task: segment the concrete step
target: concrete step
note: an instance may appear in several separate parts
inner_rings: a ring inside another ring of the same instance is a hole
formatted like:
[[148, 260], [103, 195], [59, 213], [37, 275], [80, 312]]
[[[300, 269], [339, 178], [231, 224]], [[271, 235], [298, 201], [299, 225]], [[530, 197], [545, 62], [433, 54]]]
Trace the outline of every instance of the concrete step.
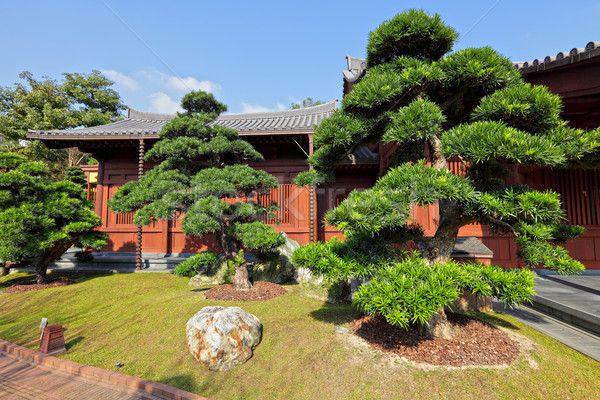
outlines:
[[593, 358], [600, 363], [600, 335], [593, 334], [587, 330], [581, 329], [573, 325], [538, 311], [532, 307], [517, 306], [513, 308], [504, 308], [500, 302], [494, 301], [493, 303], [494, 311], [505, 313], [510, 315], [533, 328], [555, 339], [587, 356]]
[[533, 303], [530, 307], [567, 323], [584, 329], [600, 336], [600, 276], [587, 275], [583, 276], [576, 276], [544, 275], [536, 278], [536, 296], [532, 298]]
[[[192, 253], [177, 254], [147, 253], [142, 253], [142, 270], [136, 270], [136, 254], [127, 252], [113, 253], [92, 253], [94, 258], [91, 262], [78, 262], [75, 256], [76, 250], [71, 249], [58, 260], [50, 264], [48, 268], [51, 272], [52, 270], [61, 271], [69, 271], [111, 273], [146, 272], [172, 272], [177, 265], [192, 255]], [[12, 272], [30, 272], [34, 269], [27, 265], [10, 267]]]

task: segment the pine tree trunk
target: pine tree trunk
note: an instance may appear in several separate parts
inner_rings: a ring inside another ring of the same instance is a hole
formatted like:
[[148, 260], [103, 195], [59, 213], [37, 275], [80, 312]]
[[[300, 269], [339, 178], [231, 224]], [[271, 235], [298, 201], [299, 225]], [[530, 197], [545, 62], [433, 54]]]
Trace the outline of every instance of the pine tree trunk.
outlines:
[[[424, 242], [421, 251], [423, 257], [430, 263], [435, 263], [449, 260], [456, 243], [459, 228], [461, 227], [459, 210], [456, 202], [443, 200], [439, 202], [440, 218], [438, 228], [435, 235], [431, 240]], [[428, 338], [433, 338], [452, 339], [452, 332], [443, 307], [432, 316], [428, 322], [419, 326], [419, 331], [422, 336]]]
[[47, 265], [39, 264], [36, 262], [35, 266], [36, 276], [36, 283], [39, 284], [43, 284], [48, 283], [47, 278]]
[[[227, 260], [234, 261], [238, 254], [239, 248], [235, 238], [225, 233], [225, 227], [223, 226], [216, 234], [218, 240], [221, 246]], [[252, 284], [250, 281], [246, 263], [245, 262], [240, 266], [236, 266], [235, 273], [231, 278], [234, 290], [248, 290], [252, 288]]]
[[252, 288], [252, 285], [250, 281], [247, 267], [246, 262], [240, 266], [236, 266], [235, 273], [231, 278], [234, 290], [248, 290]]
[[439, 309], [427, 323], [419, 325], [419, 332], [422, 337], [433, 339], [437, 338], [446, 339], [452, 339], [452, 332], [445, 313], [443, 308]]

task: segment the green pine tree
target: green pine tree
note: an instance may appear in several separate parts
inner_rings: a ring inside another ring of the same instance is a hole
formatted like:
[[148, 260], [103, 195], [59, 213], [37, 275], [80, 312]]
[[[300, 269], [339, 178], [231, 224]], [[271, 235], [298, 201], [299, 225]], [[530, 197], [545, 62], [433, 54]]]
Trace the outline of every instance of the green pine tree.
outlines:
[[[521, 249], [518, 255], [527, 267], [543, 266], [561, 273], [574, 273], [585, 268], [580, 262], [572, 259], [560, 244], [581, 234], [584, 228], [565, 225], [559, 195], [549, 190], [540, 192], [523, 185], [505, 185], [513, 166], [528, 165], [556, 167], [597, 166], [600, 143], [600, 129], [589, 132], [568, 128], [560, 117], [561, 99], [544, 87], [525, 84], [520, 73], [509, 60], [488, 47], [451, 51], [458, 34], [437, 15], [430, 16], [421, 10], [409, 10], [385, 22], [370, 34], [367, 50], [368, 72], [343, 100], [341, 109], [320, 125], [315, 134], [316, 151], [308, 160], [316, 169], [299, 175], [295, 182], [300, 185], [317, 184], [333, 179], [333, 169], [359, 146], [380, 141], [397, 145], [392, 164], [371, 190], [353, 193], [337, 208], [327, 213], [327, 222], [340, 228], [349, 240], [346, 247], [366, 241], [378, 246], [413, 240], [430, 268], [411, 258], [393, 273], [381, 271], [390, 264], [387, 260], [354, 265], [337, 244], [319, 250], [342, 263], [333, 269], [321, 267], [321, 271], [340, 276], [386, 276], [388, 281], [375, 279], [360, 290], [356, 303], [367, 313], [381, 312], [391, 322], [404, 327], [407, 320], [432, 327], [445, 325], [444, 307], [454, 295], [433, 294], [425, 297], [394, 294], [404, 283], [442, 288], [449, 282], [459, 288], [457, 273], [469, 269], [458, 269], [449, 261], [460, 227], [476, 222], [490, 225], [494, 231], [513, 235]], [[439, 217], [434, 237], [425, 237], [421, 228], [410, 222], [410, 210], [413, 205], [425, 206], [439, 203]], [[532, 293], [533, 279], [521, 273], [520, 290], [513, 288], [502, 295], [508, 304], [521, 301]], [[318, 249], [298, 252], [298, 259], [317, 271], [316, 258], [308, 257]], [[457, 160], [462, 163], [464, 174], [456, 175], [449, 170], [448, 160]], [[492, 289], [509, 279], [490, 272]], [[430, 274], [418, 272], [429, 269]]]
[[[120, 188], [109, 202], [109, 207], [116, 212], [136, 212], [133, 223], [144, 225], [158, 219], [171, 219], [176, 215], [183, 214], [182, 229], [185, 234], [199, 236], [214, 233], [227, 259], [231, 261], [235, 260], [242, 246], [250, 250], [262, 251], [283, 244], [283, 236], [259, 220], [273, 210], [270, 205], [263, 205], [258, 202], [257, 194], [267, 193], [278, 185], [275, 177], [262, 170], [256, 170], [241, 162], [263, 160], [262, 155], [253, 148], [251, 144], [240, 138], [235, 130], [212, 124], [219, 114], [226, 111], [226, 106], [216, 100], [212, 94], [200, 91], [187, 94], [181, 101], [185, 111], [165, 125], [160, 135], [160, 139], [145, 156], [145, 161], [161, 163], [136, 181], [127, 183]], [[237, 263], [233, 280], [234, 288], [242, 290], [251, 288], [246, 263]]]
[[93, 212], [93, 203], [86, 200], [80, 182], [75, 183], [68, 179], [57, 181], [50, 177], [48, 167], [39, 162], [29, 162], [25, 157], [1, 150], [0, 155], [0, 263], [29, 261], [35, 266], [37, 283], [45, 283], [48, 265], [62, 256], [71, 246], [100, 248], [106, 245], [106, 235], [93, 229], [101, 225], [101, 219]]

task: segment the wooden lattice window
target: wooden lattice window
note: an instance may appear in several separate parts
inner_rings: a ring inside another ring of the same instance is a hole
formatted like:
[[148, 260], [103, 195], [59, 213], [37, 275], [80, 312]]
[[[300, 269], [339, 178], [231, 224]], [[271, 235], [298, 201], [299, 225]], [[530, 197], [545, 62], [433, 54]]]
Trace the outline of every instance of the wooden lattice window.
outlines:
[[115, 216], [115, 224], [118, 225], [128, 225], [133, 224], [133, 220], [134, 212], [129, 212], [131, 213], [116, 213]]
[[549, 170], [547, 172], [551, 189], [555, 191], [561, 195], [562, 206], [566, 211], [567, 223], [577, 225], [598, 225], [600, 222], [600, 172], [597, 170]]
[[290, 184], [282, 184], [277, 188], [272, 190], [267, 194], [262, 194], [258, 195], [257, 202], [263, 206], [268, 206], [274, 203], [276, 203], [278, 207], [275, 218], [269, 218], [265, 215], [262, 219], [262, 221], [269, 225], [280, 224], [291, 224], [291, 215], [289, 202], [291, 201], [291, 193], [294, 185]]

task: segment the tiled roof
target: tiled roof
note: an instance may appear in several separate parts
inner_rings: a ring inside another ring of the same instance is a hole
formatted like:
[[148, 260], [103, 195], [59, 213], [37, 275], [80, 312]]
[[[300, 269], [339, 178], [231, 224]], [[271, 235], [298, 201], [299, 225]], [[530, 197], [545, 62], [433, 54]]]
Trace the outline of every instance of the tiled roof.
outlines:
[[[321, 105], [292, 110], [260, 113], [236, 114], [221, 114], [214, 123], [237, 130], [242, 135], [301, 133], [309, 133], [325, 119], [331, 115], [337, 107], [337, 99]], [[163, 126], [176, 115], [145, 112], [129, 108], [127, 118], [113, 123], [92, 127], [61, 130], [29, 130], [28, 137], [41, 140], [64, 139], [112, 139], [137, 137], [142, 136], [146, 138], [157, 138]]]
[[513, 64], [525, 74], [545, 70], [562, 66], [594, 58], [600, 57], [600, 42], [596, 41], [591, 41], [583, 48], [572, 48], [569, 52], [561, 51], [555, 56], [551, 56], [549, 55], [542, 59], [540, 58], [530, 61], [513, 63]]
[[[574, 48], [567, 52], [561, 51], [555, 56], [548, 56], [530, 61], [522, 62], [514, 62], [515, 67], [521, 70], [525, 74], [562, 66], [586, 60], [593, 58], [600, 57], [600, 41], [591, 41], [583, 48]], [[354, 83], [363, 76], [366, 68], [366, 60], [357, 58], [346, 55], [348, 66], [348, 70], [343, 72], [345, 82]]]
[[357, 81], [363, 76], [366, 69], [366, 60], [364, 59], [356, 58], [349, 55], [346, 55], [347, 62], [348, 66], [348, 70], [343, 72], [344, 78], [347, 82], [351, 83], [355, 83]]

